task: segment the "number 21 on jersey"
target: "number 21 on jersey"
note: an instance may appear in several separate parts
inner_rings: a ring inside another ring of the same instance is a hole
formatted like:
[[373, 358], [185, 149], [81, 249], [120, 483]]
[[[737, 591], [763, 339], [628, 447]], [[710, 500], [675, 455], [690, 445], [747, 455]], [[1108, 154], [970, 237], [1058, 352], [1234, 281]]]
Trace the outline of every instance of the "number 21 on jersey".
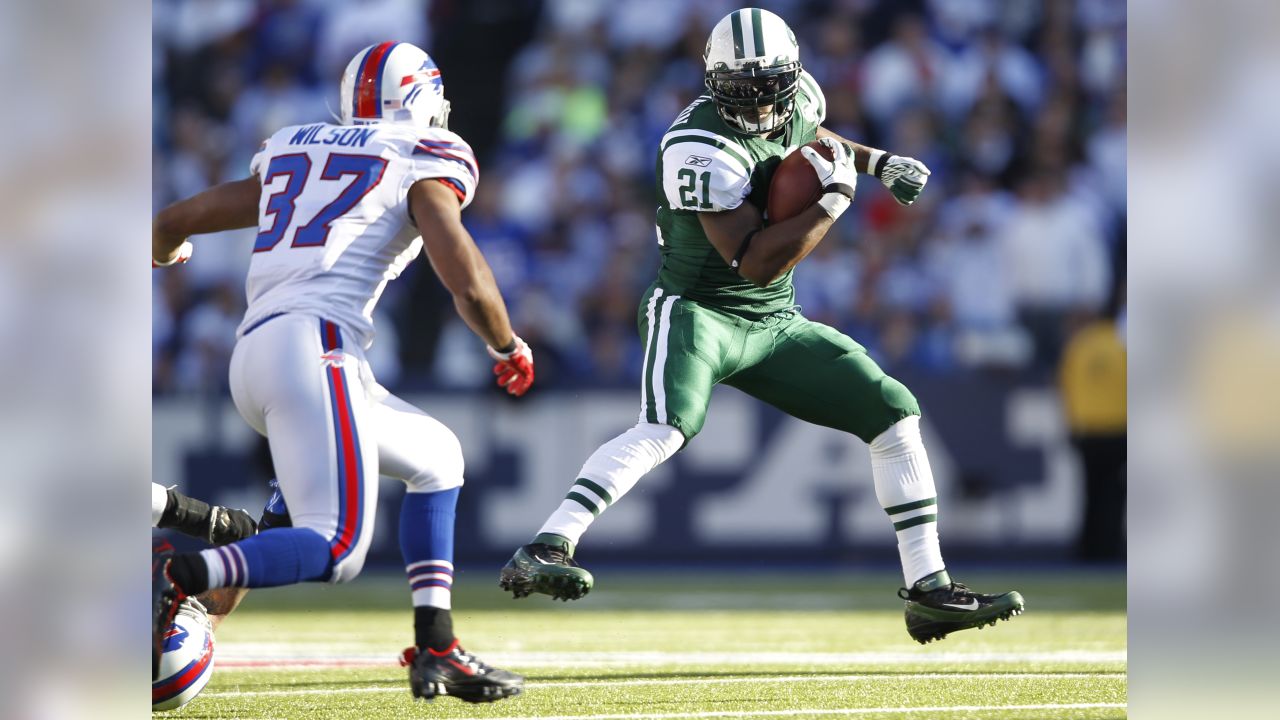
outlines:
[[[677, 173], [677, 177], [682, 183], [679, 189], [682, 206], [687, 208], [692, 207], [704, 209], [710, 209], [712, 206], [709, 200], [709, 190], [711, 178], [711, 172], [704, 172], [699, 175], [689, 168], [682, 168]], [[700, 180], [701, 187], [700, 195], [697, 189]]]
[[[318, 181], [340, 181], [349, 176], [355, 177], [335, 199], [319, 211], [307, 222], [296, 227], [290, 247], [318, 247], [326, 244], [332, 223], [355, 207], [381, 180], [387, 165], [387, 160], [375, 155], [334, 154], [329, 155]], [[263, 181], [264, 188], [278, 177], [286, 178], [283, 188], [269, 196], [264, 214], [264, 221], [270, 225], [259, 230], [253, 252], [267, 252], [276, 247], [295, 223], [296, 201], [306, 187], [311, 169], [311, 161], [307, 153], [282, 154], [272, 158]]]

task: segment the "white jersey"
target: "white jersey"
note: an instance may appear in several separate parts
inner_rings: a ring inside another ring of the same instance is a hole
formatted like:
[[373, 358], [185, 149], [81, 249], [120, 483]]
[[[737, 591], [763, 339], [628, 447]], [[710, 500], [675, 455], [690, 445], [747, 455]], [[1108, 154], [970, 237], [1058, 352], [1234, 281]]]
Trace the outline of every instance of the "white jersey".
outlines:
[[363, 349], [373, 342], [372, 312], [387, 282], [397, 277], [422, 249], [422, 240], [410, 217], [407, 195], [410, 186], [423, 179], [436, 179], [453, 189], [464, 208], [471, 202], [478, 179], [478, 167], [471, 149], [459, 136], [447, 130], [388, 123], [343, 126], [321, 123], [283, 128], [265, 141], [249, 166], [262, 183], [258, 233], [246, 282], [248, 308], [238, 331], [239, 337], [270, 317], [287, 312], [303, 312], [331, 321], [348, 330]]

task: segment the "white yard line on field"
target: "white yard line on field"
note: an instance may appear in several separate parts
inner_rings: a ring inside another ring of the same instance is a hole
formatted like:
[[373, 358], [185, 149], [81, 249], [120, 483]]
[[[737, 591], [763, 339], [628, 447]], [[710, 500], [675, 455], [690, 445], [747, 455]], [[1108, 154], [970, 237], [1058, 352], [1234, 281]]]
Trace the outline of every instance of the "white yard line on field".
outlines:
[[[794, 709], [747, 711], [710, 711], [706, 712], [587, 715], [538, 716], [535, 720], [662, 720], [682, 718], [784, 717], [839, 715], [843, 716], [897, 713], [938, 713], [1028, 710], [1063, 710], [1125, 708], [1125, 703], [1070, 703], [1062, 704], [991, 705], [917, 707], [907, 707]], [[474, 718], [462, 720], [530, 720], [522, 717]]]
[[[1070, 703], [1064, 704], [989, 705], [918, 707], [909, 707], [793, 709], [748, 711], [717, 711], [680, 713], [538, 716], [535, 720], [661, 720], [683, 718], [783, 717], [839, 715], [843, 716], [896, 713], [940, 713], [1027, 710], [1063, 710], [1125, 708], [1125, 703]], [[503, 717], [482, 719], [487, 720], [529, 720], [524, 717]], [[465, 720], [483, 720], [474, 718]]]
[[[922, 652], [865, 652], [843, 653], [763, 652], [551, 652], [494, 651], [485, 652], [485, 660], [499, 666], [513, 666], [521, 668], [545, 668], [618, 667], [640, 665], [704, 666], [709, 665], [741, 666], [746, 665], [851, 665], [979, 663], [1022, 664], [1035, 663], [1126, 663], [1125, 650], [1102, 651], [1070, 650], [1031, 652]], [[266, 643], [229, 643], [220, 647], [216, 662], [219, 668], [327, 669], [394, 666], [397, 662], [397, 652], [351, 654], [333, 646]]]
[[[533, 682], [529, 689], [558, 688], [584, 688], [597, 687], [750, 684], [788, 682], [831, 682], [884, 681], [898, 679], [923, 680], [1020, 679], [1041, 679], [1120, 678], [1126, 675], [1121, 672], [1058, 672], [1036, 673], [1019, 672], [941, 673], [895, 673], [793, 676], [689, 678], [643, 679], [612, 679], [588, 681]], [[203, 694], [207, 698], [230, 697], [264, 697], [327, 694], [394, 692], [405, 693], [408, 687], [398, 686], [373, 686], [234, 691], [210, 691]]]

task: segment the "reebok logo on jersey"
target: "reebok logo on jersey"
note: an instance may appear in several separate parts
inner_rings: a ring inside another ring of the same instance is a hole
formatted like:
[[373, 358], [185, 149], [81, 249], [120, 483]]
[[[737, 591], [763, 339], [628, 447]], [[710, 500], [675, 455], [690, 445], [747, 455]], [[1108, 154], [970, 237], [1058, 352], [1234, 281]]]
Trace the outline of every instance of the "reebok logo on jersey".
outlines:
[[326, 367], [342, 367], [345, 359], [345, 354], [340, 351], [336, 350], [327, 352], [321, 356], [322, 362]]
[[713, 160], [709, 158], [694, 155], [688, 157], [685, 164], [694, 166], [703, 167], [709, 166]]

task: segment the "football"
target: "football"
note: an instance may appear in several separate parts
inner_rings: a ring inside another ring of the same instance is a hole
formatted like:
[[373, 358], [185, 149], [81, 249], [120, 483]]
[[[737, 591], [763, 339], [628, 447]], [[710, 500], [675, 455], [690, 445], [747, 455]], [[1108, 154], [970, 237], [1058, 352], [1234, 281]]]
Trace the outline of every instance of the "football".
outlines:
[[153, 710], [170, 710], [182, 707], [192, 700], [204, 689], [212, 676], [214, 647], [212, 628], [206, 612], [199, 602], [190, 598], [183, 601], [165, 635], [158, 677], [152, 687]]
[[[774, 172], [770, 185], [767, 202], [768, 222], [775, 223], [793, 217], [817, 202], [821, 197], [821, 187], [813, 167], [803, 156], [798, 148], [783, 159]], [[829, 161], [833, 158], [832, 151], [816, 140], [807, 144]]]

